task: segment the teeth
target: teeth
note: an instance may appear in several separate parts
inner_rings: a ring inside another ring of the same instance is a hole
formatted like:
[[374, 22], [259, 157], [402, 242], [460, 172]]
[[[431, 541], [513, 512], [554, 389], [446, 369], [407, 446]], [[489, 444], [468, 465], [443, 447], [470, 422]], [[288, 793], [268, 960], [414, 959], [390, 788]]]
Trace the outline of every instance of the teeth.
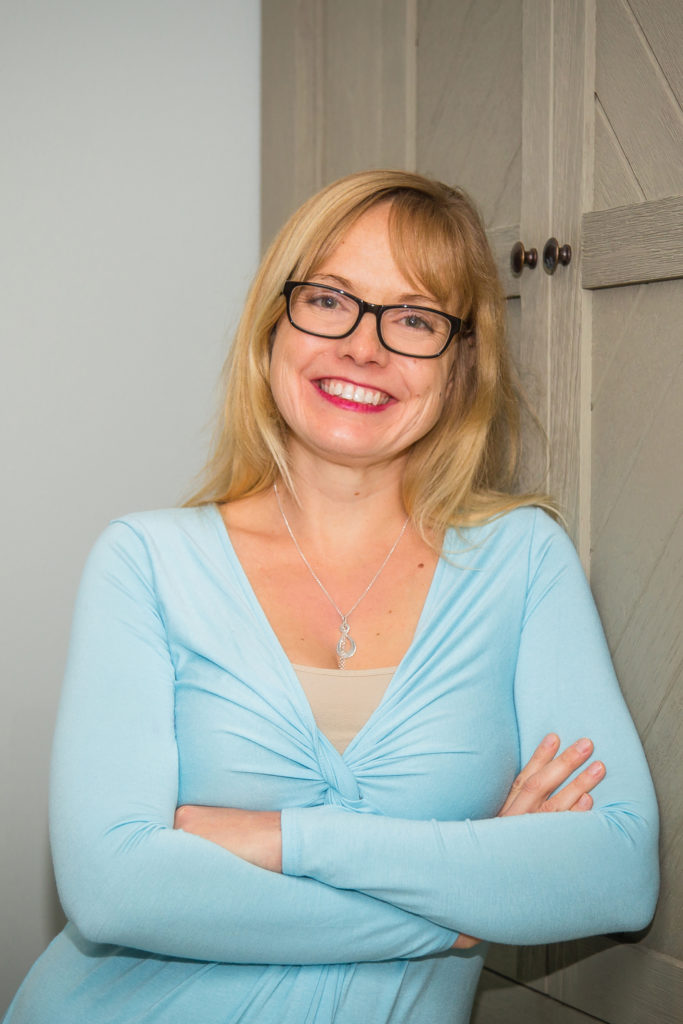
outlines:
[[321, 390], [331, 395], [342, 397], [347, 400], [362, 404], [375, 406], [389, 402], [389, 396], [381, 391], [367, 389], [350, 383], [334, 379], [325, 379], [318, 382]]

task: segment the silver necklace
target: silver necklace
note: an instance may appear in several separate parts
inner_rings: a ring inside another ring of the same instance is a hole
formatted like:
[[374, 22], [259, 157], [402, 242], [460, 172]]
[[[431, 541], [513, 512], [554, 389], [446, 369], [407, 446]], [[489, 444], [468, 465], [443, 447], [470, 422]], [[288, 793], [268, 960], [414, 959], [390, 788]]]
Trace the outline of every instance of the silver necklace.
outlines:
[[409, 516], [407, 516], [397, 537], [379, 568], [359, 597], [348, 611], [344, 614], [338, 606], [313, 569], [301, 548], [294, 534], [284, 511], [280, 498], [276, 483], [273, 484], [278, 507], [285, 526], [294, 545], [299, 555], [310, 574], [339, 616], [341, 621], [339, 629], [340, 637], [336, 645], [336, 654], [339, 668], [344, 669], [346, 660], [354, 656], [357, 650], [356, 642], [350, 635], [349, 617], [356, 609], [375, 583], [395, 551], [405, 532], [409, 521]]

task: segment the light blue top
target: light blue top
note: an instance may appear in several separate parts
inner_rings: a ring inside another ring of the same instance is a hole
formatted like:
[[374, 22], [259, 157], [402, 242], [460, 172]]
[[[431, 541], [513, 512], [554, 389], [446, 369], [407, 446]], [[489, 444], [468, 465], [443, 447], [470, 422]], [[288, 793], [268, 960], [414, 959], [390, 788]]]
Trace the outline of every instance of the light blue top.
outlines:
[[[650, 920], [657, 892], [656, 805], [644, 755], [621, 696], [589, 590], [572, 546], [561, 529], [538, 510], [520, 509], [482, 527], [448, 535], [414, 638], [380, 705], [341, 756], [318, 730], [303, 691], [236, 558], [217, 508], [208, 506], [134, 515], [109, 526], [90, 555], [79, 594], [54, 750], [51, 809], [53, 855], [61, 899], [70, 922], [35, 965], [7, 1014], [12, 1024], [257, 1024], [462, 1024], [467, 1021], [486, 944], [465, 952], [450, 950], [458, 930], [500, 942], [530, 943], [640, 928]], [[518, 769], [548, 731], [558, 732], [564, 744], [588, 734], [608, 768], [591, 812], [494, 818]], [[283, 810], [283, 876], [258, 869], [206, 840], [173, 829], [174, 810], [180, 802]]]

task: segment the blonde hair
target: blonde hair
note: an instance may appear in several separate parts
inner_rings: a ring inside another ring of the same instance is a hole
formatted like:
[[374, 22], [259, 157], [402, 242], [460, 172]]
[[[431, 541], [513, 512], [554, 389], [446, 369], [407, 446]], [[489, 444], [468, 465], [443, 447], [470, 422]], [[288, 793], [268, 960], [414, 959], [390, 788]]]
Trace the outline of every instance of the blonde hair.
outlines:
[[287, 429], [272, 396], [269, 381], [270, 353], [274, 329], [286, 310], [282, 289], [286, 279], [308, 280], [356, 220], [373, 205], [390, 202], [389, 232], [394, 257], [403, 274], [465, 322], [453, 343], [452, 384], [439, 422], [410, 449], [403, 480], [403, 499], [407, 511], [422, 536], [441, 536], [448, 526], [460, 526], [489, 519], [521, 505], [549, 505], [544, 494], [512, 494], [519, 453], [519, 403], [512, 376], [505, 339], [505, 302], [494, 262], [480, 218], [465, 192], [419, 175], [401, 171], [375, 170], [353, 174], [332, 183], [307, 201], [288, 220], [267, 251], [250, 290], [225, 369], [226, 380], [223, 412], [202, 485], [186, 504], [233, 501], [265, 490], [280, 476], [292, 488], [288, 462]]

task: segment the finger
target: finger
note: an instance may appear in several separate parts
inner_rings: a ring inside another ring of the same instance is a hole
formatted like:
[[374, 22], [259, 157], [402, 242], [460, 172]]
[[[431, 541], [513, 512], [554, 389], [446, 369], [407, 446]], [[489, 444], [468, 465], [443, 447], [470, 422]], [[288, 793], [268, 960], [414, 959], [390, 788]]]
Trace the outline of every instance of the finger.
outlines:
[[467, 935], [461, 932], [451, 948], [458, 949], [468, 949], [479, 944], [481, 940], [472, 936]]
[[[582, 738], [571, 745], [549, 763], [524, 779], [518, 791], [513, 794], [513, 799], [505, 809], [505, 814], [535, 813], [546, 809], [544, 805], [552, 793], [564, 784], [571, 775], [588, 759], [593, 749], [592, 741], [586, 738]], [[586, 791], [585, 785], [582, 790], [576, 792], [572, 805], [582, 791]]]
[[586, 811], [592, 809], [593, 803], [593, 797], [587, 793], [582, 795], [576, 803], [569, 809], [572, 811]]
[[[575, 778], [546, 801], [543, 807], [543, 811], [551, 811], [577, 809], [582, 810], [591, 808], [582, 806], [576, 807], [580, 800], [589, 793], [604, 778], [606, 773], [604, 763], [597, 761], [590, 765]], [[590, 798], [590, 806], [592, 806], [592, 798]]]
[[538, 772], [553, 760], [559, 748], [560, 740], [556, 733], [547, 734], [534, 752], [530, 759], [513, 782], [509, 793], [498, 815], [502, 817], [516, 798], [527, 779]]

